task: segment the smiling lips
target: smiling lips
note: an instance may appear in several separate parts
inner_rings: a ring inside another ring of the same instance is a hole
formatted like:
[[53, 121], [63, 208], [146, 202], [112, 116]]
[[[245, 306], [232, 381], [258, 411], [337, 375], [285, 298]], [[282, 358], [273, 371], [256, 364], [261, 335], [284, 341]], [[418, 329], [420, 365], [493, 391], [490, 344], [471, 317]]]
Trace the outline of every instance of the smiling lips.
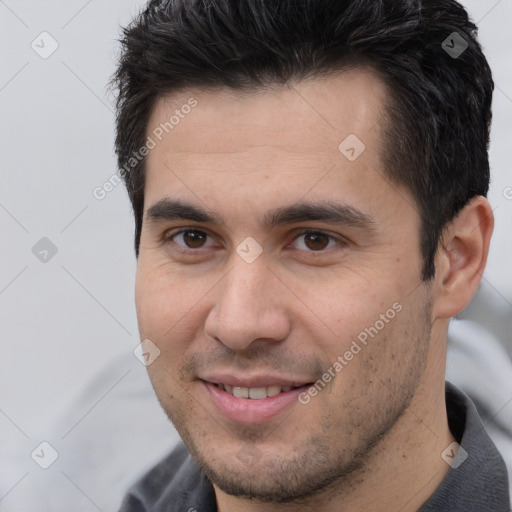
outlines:
[[218, 413], [225, 419], [235, 423], [252, 424], [262, 424], [280, 416], [285, 411], [297, 404], [299, 394], [307, 388], [312, 383], [302, 383], [294, 381], [286, 381], [269, 377], [254, 379], [242, 379], [220, 376], [218, 377], [211, 377], [206, 380], [201, 379], [204, 387], [208, 394], [209, 400], [213, 405]]
[[272, 385], [264, 387], [247, 387], [233, 386], [226, 384], [214, 384], [214, 385], [235, 397], [239, 398], [252, 399], [258, 400], [276, 396], [283, 392], [289, 392], [294, 386], [286, 385], [287, 386]]

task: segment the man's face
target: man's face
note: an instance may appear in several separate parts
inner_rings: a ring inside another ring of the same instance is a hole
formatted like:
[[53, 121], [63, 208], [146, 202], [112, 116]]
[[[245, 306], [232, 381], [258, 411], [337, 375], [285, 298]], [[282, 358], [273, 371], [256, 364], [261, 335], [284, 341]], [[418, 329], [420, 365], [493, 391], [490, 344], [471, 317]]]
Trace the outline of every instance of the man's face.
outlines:
[[[157, 144], [148, 154], [144, 215], [137, 274], [136, 299], [141, 339], [149, 339], [160, 349], [160, 356], [147, 368], [157, 396], [196, 460], [217, 487], [230, 494], [277, 500], [310, 495], [370, 461], [378, 443], [403, 416], [424, 375], [430, 331], [429, 287], [420, 281], [422, 261], [419, 249], [419, 215], [409, 191], [388, 181], [380, 157], [384, 86], [372, 73], [360, 70], [263, 92], [239, 94], [227, 90], [195, 91], [160, 99], [151, 116], [147, 131]], [[180, 119], [167, 134], [153, 131], [178, 113]], [[197, 103], [193, 108], [180, 108], [192, 96]], [[192, 215], [194, 209], [207, 213], [209, 217]]]

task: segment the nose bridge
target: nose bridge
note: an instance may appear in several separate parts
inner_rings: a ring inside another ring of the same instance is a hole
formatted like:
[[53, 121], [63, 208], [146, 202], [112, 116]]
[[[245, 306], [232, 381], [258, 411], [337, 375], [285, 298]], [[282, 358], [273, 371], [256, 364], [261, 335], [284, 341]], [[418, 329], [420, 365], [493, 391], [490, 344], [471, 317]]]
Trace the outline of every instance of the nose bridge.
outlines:
[[272, 301], [270, 292], [273, 287], [271, 280], [272, 275], [262, 258], [252, 263], [248, 263], [236, 256], [223, 287], [218, 304], [220, 313], [230, 318], [235, 326], [237, 318], [239, 323], [249, 327], [252, 323], [256, 326], [259, 317], [265, 314], [266, 310], [272, 310]]
[[262, 339], [273, 340], [280, 340], [286, 337], [289, 329], [289, 324], [284, 304], [278, 299], [275, 288], [276, 280], [263, 258], [259, 258], [251, 263], [246, 262], [242, 257], [234, 256], [231, 269], [220, 284], [215, 304], [209, 315], [205, 326], [207, 334], [233, 349], [238, 350], [245, 350], [253, 341]]

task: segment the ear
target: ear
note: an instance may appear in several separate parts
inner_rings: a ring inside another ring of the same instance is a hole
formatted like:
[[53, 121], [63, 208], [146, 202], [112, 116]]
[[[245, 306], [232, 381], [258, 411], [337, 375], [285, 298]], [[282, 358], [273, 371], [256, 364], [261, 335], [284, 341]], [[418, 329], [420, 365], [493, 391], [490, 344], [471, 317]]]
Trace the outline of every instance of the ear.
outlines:
[[477, 196], [453, 219], [443, 232], [436, 257], [436, 262], [434, 318], [449, 318], [455, 316], [467, 306], [476, 292], [482, 277], [486, 264], [491, 236], [494, 228], [494, 217], [492, 209], [487, 199], [481, 196]]

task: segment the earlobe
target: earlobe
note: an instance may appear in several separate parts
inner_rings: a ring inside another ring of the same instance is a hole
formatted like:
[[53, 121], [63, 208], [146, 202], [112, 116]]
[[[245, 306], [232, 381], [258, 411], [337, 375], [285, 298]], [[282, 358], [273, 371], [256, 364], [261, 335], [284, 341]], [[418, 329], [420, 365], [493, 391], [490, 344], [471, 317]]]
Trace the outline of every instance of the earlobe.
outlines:
[[457, 314], [469, 304], [479, 285], [486, 265], [490, 241], [494, 226], [494, 216], [490, 205], [487, 199], [481, 196], [477, 196], [469, 203], [445, 229], [442, 236], [436, 258], [436, 287], [437, 291], [434, 308], [435, 318], [450, 318]]

